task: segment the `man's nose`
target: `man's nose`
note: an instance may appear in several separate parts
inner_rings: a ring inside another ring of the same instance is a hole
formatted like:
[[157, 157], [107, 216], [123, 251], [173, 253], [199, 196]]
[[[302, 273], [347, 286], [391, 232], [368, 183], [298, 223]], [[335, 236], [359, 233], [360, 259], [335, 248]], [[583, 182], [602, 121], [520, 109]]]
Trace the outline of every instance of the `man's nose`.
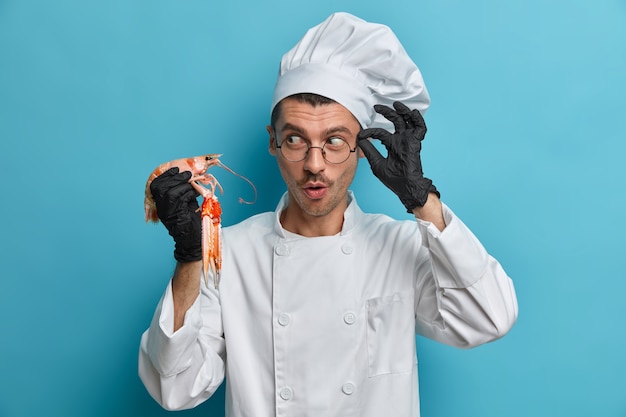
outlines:
[[[322, 147], [310, 147], [306, 155], [305, 160], [304, 169], [310, 172], [315, 173], [322, 171], [325, 167], [326, 163], [324, 156], [324, 152]], [[313, 150], [318, 148], [319, 152]]]

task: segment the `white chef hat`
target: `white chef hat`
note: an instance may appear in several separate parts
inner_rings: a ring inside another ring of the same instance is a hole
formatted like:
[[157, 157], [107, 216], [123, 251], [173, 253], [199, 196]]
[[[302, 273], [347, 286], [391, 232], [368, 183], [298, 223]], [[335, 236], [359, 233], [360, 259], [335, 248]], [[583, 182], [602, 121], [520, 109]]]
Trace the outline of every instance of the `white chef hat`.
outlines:
[[272, 103], [272, 109], [283, 99], [296, 93], [315, 93], [334, 100], [348, 109], [357, 119], [363, 128], [374, 127], [392, 128], [392, 124], [374, 111], [373, 106], [379, 104], [391, 106], [394, 101], [400, 101], [412, 109], [418, 109], [423, 115], [431, 102], [420, 71], [389, 27], [381, 24], [371, 23], [344, 12], [339, 12], [331, 15], [323, 22], [308, 30], [302, 39], [282, 57]]

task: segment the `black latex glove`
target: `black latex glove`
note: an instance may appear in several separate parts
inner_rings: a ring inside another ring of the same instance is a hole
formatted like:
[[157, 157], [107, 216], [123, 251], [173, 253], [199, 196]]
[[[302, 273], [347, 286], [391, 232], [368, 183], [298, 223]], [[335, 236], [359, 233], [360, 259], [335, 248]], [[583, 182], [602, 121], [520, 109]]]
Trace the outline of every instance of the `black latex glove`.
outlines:
[[[394, 109], [381, 105], [374, 105], [375, 111], [383, 116], [394, 124], [395, 130], [393, 134], [382, 128], [371, 128], [360, 131], [357, 137], [358, 144], [367, 158], [375, 176], [398, 196], [406, 208], [408, 213], [412, 213], [413, 209], [424, 205], [430, 192], [440, 195], [431, 180], [423, 176], [420, 154], [421, 148], [421, 142], [425, 136], [427, 129], [423, 118], [418, 110], [411, 110], [400, 102], [393, 102]], [[383, 157], [368, 138], [379, 139], [387, 149], [388, 153], [387, 158]]]
[[157, 208], [157, 215], [175, 241], [174, 258], [180, 262], [187, 262], [202, 260], [202, 232], [201, 219], [197, 199], [198, 193], [190, 184], [191, 172], [187, 171], [180, 173], [178, 168], [171, 168], [153, 180], [149, 186]]

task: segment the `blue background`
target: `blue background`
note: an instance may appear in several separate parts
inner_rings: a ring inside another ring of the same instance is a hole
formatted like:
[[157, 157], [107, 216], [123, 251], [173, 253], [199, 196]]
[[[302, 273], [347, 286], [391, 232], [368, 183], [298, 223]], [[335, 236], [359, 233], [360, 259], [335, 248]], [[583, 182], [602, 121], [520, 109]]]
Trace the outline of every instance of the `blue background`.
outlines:
[[[391, 26], [422, 70], [433, 101], [426, 117], [429, 129], [423, 152], [424, 169], [442, 192], [444, 201], [467, 223], [515, 280], [520, 306], [519, 321], [509, 335], [498, 342], [464, 352], [418, 338], [423, 417], [556, 416], [626, 416], [626, 318], [624, 257], [626, 224], [625, 172], [626, 0], [536, 0], [358, 1], [324, 0], [298, 3], [284, 0], [215, 2], [195, 0], [24, 1], [0, 0], [0, 141], [1, 157], [0, 416], [169, 416], [150, 398], [136, 375], [137, 343], [173, 270], [172, 243], [163, 227], [144, 224], [142, 203], [145, 180], [154, 167], [165, 160], [204, 153], [223, 152], [222, 161], [255, 183], [261, 196], [254, 206], [239, 205], [236, 198], [252, 196], [248, 184], [223, 170], [214, 171], [225, 188], [223, 224], [230, 225], [254, 213], [273, 209], [284, 187], [267, 148], [266, 124], [278, 60], [308, 29], [335, 11], [347, 11]], [[353, 187], [364, 209], [407, 218], [402, 207], [362, 163]], [[223, 416], [223, 389], [214, 398], [184, 416]]]

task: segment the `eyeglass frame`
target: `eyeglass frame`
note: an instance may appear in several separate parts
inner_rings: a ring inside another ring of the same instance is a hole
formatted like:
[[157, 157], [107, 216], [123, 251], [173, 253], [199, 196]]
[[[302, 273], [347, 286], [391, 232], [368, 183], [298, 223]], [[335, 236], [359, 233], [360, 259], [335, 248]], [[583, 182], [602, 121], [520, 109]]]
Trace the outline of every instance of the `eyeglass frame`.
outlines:
[[340, 162], [335, 162], [329, 161], [326, 157], [326, 153], [324, 148], [328, 142], [326, 142], [321, 146], [311, 146], [309, 142], [305, 141], [307, 145], [307, 149], [302, 158], [298, 160], [292, 160], [287, 158], [280, 149], [282, 148], [282, 144], [274, 146], [279, 150], [281, 155], [286, 161], [293, 162], [300, 162], [305, 160], [308, 156], [310, 150], [316, 148], [321, 150], [322, 156], [324, 160], [328, 163], [335, 165], [341, 164], [345, 162], [350, 158], [350, 154], [355, 153], [358, 147], [357, 145], [353, 150], [347, 141], [341, 138], [336, 138], [342, 141], [348, 146], [349, 152], [344, 160]]

